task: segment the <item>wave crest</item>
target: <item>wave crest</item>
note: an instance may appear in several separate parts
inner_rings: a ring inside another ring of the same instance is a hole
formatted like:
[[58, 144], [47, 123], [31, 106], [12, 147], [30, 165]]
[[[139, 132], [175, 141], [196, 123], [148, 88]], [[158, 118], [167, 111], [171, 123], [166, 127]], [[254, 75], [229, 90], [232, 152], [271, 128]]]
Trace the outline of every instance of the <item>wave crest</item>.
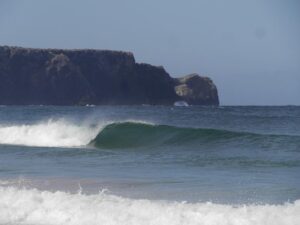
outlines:
[[98, 148], [112, 149], [117, 148], [153, 147], [166, 145], [175, 146], [185, 145], [198, 146], [209, 144], [220, 144], [220, 145], [233, 143], [247, 146], [251, 145], [260, 146], [285, 145], [289, 143], [299, 146], [300, 140], [300, 136], [258, 134], [246, 132], [231, 131], [218, 129], [179, 127], [166, 125], [157, 125], [141, 121], [109, 122], [97, 122], [96, 124], [86, 123], [78, 124], [63, 120], [50, 120], [48, 121], [35, 124], [13, 125], [6, 126], [0, 125], [0, 144], [11, 145], [36, 146], [43, 147], [71, 147], [94, 146]]
[[88, 144], [97, 134], [101, 128], [101, 125], [87, 125], [85, 124], [79, 125], [63, 120], [48, 120], [47, 122], [43, 122], [35, 124], [22, 125], [18, 125], [0, 126], [0, 144], [13, 145], [33, 146], [48, 147], [73, 147], [84, 146]]

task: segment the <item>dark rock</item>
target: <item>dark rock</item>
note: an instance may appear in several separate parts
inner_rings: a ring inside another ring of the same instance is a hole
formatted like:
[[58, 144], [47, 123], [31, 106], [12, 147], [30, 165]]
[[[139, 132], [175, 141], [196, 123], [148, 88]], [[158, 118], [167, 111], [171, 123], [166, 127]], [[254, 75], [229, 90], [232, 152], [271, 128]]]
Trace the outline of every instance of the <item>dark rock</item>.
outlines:
[[[211, 80], [203, 81], [202, 83], [198, 80], [196, 86], [190, 85], [188, 81], [171, 78], [169, 74], [165, 71], [163, 67], [158, 67], [147, 64], [142, 64], [136, 63], [132, 53], [126, 52], [103, 50], [71, 50], [49, 49], [35, 49], [15, 47], [0, 46], [0, 104], [5, 105], [55, 105], [116, 104], [165, 104], [170, 105], [179, 100], [183, 99], [191, 104], [205, 104], [214, 105], [218, 104], [217, 94], [216, 89]], [[185, 90], [192, 90], [193, 94], [186, 94], [192, 91], [185, 91], [184, 84], [189, 88]]]
[[216, 87], [210, 78], [206, 77], [199, 76], [198, 74], [191, 74], [180, 78], [176, 78], [175, 81], [175, 90], [178, 96], [180, 96], [182, 100], [188, 103], [188, 104], [197, 105], [218, 105], [219, 103], [217, 88]]

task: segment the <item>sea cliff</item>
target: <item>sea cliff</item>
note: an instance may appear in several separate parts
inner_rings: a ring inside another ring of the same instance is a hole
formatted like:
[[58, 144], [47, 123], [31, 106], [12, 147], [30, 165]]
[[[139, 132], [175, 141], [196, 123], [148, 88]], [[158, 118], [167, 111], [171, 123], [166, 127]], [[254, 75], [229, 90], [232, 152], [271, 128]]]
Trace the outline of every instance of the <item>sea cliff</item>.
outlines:
[[204, 77], [194, 74], [180, 78], [173, 78], [166, 72], [164, 68], [136, 62], [132, 53], [118, 51], [85, 49], [81, 50], [43, 49], [38, 49], [4, 46], [0, 46], [0, 105], [83, 105], [90, 104], [101, 105], [105, 104], [110, 105], [114, 104], [129, 105], [135, 104], [170, 105], [177, 101], [185, 101], [190, 104], [199, 105], [218, 105], [219, 103], [217, 88], [209, 78]]

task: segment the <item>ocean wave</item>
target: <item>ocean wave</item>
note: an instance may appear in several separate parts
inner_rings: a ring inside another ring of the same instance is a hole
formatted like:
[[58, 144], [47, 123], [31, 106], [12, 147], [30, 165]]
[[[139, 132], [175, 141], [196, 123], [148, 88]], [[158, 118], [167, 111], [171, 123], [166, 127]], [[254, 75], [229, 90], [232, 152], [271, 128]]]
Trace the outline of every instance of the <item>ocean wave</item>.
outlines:
[[177, 146], [184, 145], [193, 145], [200, 146], [204, 144], [221, 144], [233, 142], [242, 145], [248, 145], [252, 144], [257, 145], [266, 146], [291, 143], [300, 144], [300, 136], [279, 135], [257, 134], [255, 133], [232, 131], [218, 129], [198, 128], [179, 127], [166, 125], [157, 125], [144, 123], [130, 122], [123, 122], [121, 123], [113, 123], [106, 125], [90, 143], [90, 144], [100, 148], [112, 149], [113, 148], [126, 148], [143, 147], [167, 145]]
[[145, 200], [130, 199], [112, 195], [101, 192], [95, 195], [87, 195], [80, 193], [75, 194], [59, 191], [54, 192], [12, 187], [0, 187], [0, 224], [21, 224], [25, 225], [34, 224], [54, 225], [58, 224], [71, 225], [77, 225], [109, 224], [116, 225], [120, 224], [133, 225], [151, 224], [162, 225], [170, 224], [187, 225], [199, 224], [212, 225], [220, 224], [225, 225], [295, 225], [300, 223], [300, 199], [292, 203], [287, 203], [280, 205], [226, 205], [210, 203], [194, 203], [174, 202], [151, 200], [143, 199]]
[[[90, 145], [90, 143], [104, 128], [110, 124], [118, 123], [120, 122], [106, 121], [98, 121], [94, 123], [90, 121], [86, 122], [78, 123], [71, 121], [63, 119], [48, 119], [50, 120], [38, 122], [33, 124], [24, 124], [0, 125], [0, 145], [18, 145], [22, 146], [45, 147], [84, 147]], [[142, 124], [155, 125], [153, 123], [137, 120], [129, 120], [124, 122], [129, 122], [138, 124]]]
[[122, 122], [118, 121], [113, 122], [105, 121], [94, 123], [86, 123], [78, 124], [64, 120], [49, 120], [47, 121], [34, 124], [12, 125], [0, 126], [0, 144], [5, 145], [40, 146], [41, 147], [78, 147], [93, 146], [99, 148], [111, 149], [118, 148], [129, 148], [172, 145], [170, 146], [191, 145], [200, 146], [206, 144], [212, 144], [237, 143], [247, 145], [260, 145], [261, 147], [273, 145], [288, 144], [300, 145], [300, 136], [259, 134], [246, 132], [231, 131], [218, 129], [199, 128], [179, 127], [167, 125], [158, 125], [142, 121], [137, 121], [131, 120]]

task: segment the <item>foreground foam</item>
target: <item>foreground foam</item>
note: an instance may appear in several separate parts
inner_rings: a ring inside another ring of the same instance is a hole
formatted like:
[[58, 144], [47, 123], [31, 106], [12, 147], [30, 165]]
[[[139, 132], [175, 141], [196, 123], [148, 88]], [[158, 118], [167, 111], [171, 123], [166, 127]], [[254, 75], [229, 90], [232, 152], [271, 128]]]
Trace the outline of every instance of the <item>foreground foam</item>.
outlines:
[[225, 205], [209, 203], [199, 203], [195, 204], [174, 202], [155, 201], [147, 200], [134, 200], [101, 193], [94, 195], [72, 194], [64, 192], [57, 192], [41, 191], [34, 189], [19, 189], [15, 187], [0, 187], [0, 224], [46, 224], [82, 225], [86, 224], [91, 225], [95, 224], [134, 225], [152, 224], [163, 225], [169, 224], [178, 225], [191, 225], [195, 224], [214, 225], [220, 224], [225, 225], [294, 225], [299, 224], [300, 218], [300, 200], [293, 203], [288, 203], [281, 205], [259, 205], [237, 206]]

